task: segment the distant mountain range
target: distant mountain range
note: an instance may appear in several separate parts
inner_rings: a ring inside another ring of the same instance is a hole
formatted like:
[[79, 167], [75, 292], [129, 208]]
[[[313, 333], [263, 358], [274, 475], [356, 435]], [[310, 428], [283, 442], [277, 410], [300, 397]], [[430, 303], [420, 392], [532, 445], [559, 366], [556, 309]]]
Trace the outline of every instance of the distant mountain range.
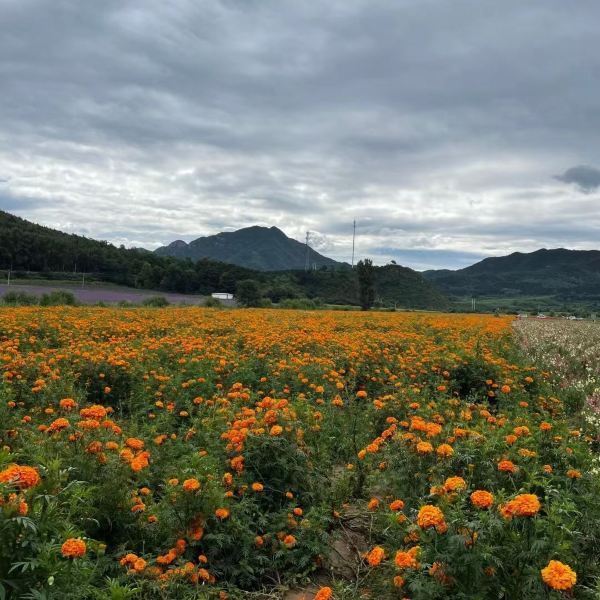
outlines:
[[560, 249], [542, 249], [529, 253], [516, 252], [506, 256], [487, 258], [471, 266], [458, 270], [431, 270], [421, 273], [425, 278], [436, 285], [441, 291], [454, 296], [509, 296], [513, 297], [537, 295], [550, 295], [565, 298], [583, 298], [600, 297], [600, 251], [593, 250], [585, 251]]
[[[83, 283], [83, 273], [86, 281], [107, 281], [141, 289], [169, 292], [207, 294], [214, 292], [236, 292], [238, 282], [251, 279], [257, 282], [264, 297], [276, 303], [290, 299], [320, 299], [324, 304], [359, 304], [357, 272], [346, 265], [321, 256], [313, 250], [310, 254], [311, 263], [329, 268], [304, 271], [305, 245], [288, 238], [277, 228], [247, 228], [241, 231], [248, 249], [261, 264], [273, 267], [275, 259], [287, 258], [280, 265], [292, 265], [297, 268], [277, 271], [250, 269], [238, 265], [206, 258], [202, 258], [194, 262], [141, 249], [128, 249], [81, 236], [65, 233], [35, 224], [0, 210], [0, 270], [10, 271], [14, 280], [25, 279], [71, 280]], [[444, 309], [448, 307], [447, 298], [433, 285], [412, 269], [396, 265], [375, 267], [376, 298], [381, 305], [423, 309]], [[227, 241], [232, 234], [235, 241], [240, 238], [235, 233], [222, 235]], [[262, 240], [260, 244], [253, 240], [255, 234]]]
[[[195, 261], [202, 259], [209, 259], [232, 264], [260, 271], [279, 271], [304, 269], [306, 262], [306, 245], [289, 237], [282, 231], [276, 227], [251, 226], [231, 232], [224, 232], [204, 237], [200, 237], [189, 243], [178, 239], [167, 246], [160, 247], [155, 251], [157, 255], [181, 258], [189, 258]], [[325, 257], [309, 247], [309, 262], [311, 267], [348, 268], [347, 264]]]

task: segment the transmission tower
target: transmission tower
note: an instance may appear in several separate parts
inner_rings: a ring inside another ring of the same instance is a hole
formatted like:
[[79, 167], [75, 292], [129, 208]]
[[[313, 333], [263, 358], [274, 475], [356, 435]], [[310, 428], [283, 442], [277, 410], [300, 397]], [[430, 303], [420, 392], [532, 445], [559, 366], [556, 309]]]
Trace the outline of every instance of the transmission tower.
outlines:
[[356, 226], [356, 220], [354, 220], [353, 223], [353, 231], [352, 250], [352, 259], [351, 264], [352, 268], [354, 267], [355, 247]]
[[309, 245], [310, 231], [306, 231], [306, 240], [305, 245], [306, 249], [305, 254], [305, 271], [309, 271], [310, 267], [310, 249]]

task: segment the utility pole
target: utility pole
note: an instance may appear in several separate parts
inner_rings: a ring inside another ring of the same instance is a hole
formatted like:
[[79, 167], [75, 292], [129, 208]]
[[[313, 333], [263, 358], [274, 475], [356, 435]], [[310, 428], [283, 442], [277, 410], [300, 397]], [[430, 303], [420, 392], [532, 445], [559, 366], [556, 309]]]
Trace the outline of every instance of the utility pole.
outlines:
[[82, 282], [81, 287], [83, 288], [85, 285], [85, 272], [83, 272], [82, 275]]
[[353, 223], [353, 231], [352, 250], [352, 259], [351, 264], [352, 268], [354, 267], [355, 247], [356, 226], [356, 220], [354, 220]]
[[310, 231], [306, 231], [306, 239], [305, 246], [306, 244], [305, 263], [305, 271], [309, 271], [310, 267], [310, 256], [309, 251], [310, 253], [309, 243]]

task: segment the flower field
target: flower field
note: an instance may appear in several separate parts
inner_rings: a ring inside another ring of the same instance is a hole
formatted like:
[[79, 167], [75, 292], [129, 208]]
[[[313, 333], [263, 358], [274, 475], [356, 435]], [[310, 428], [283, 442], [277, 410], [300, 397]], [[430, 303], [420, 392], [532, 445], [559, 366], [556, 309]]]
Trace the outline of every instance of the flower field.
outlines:
[[0, 308], [0, 598], [157, 598], [280, 598], [290, 589], [307, 589], [306, 599], [531, 599], [600, 597], [600, 485], [594, 467], [598, 431], [587, 421], [564, 378], [533, 353], [535, 335], [525, 337], [530, 358], [519, 348], [511, 319], [488, 316], [399, 313], [315, 312], [265, 310], [53, 308]]

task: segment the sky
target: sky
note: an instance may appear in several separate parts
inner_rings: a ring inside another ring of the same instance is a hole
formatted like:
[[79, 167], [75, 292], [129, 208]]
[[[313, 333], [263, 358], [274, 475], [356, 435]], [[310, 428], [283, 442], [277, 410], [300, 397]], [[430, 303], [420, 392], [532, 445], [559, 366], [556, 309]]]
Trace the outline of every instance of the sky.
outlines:
[[486, 256], [554, 247], [600, 248], [600, 53], [597, 46], [600, 3], [596, 0], [325, 0], [100, 0], [0, 0], [0, 208], [41, 224], [119, 244], [149, 248], [256, 224], [278, 227], [300, 241], [309, 229], [314, 249], [339, 260], [350, 261], [353, 219], [357, 222], [356, 254], [384, 265], [389, 259], [416, 269], [465, 267]]

